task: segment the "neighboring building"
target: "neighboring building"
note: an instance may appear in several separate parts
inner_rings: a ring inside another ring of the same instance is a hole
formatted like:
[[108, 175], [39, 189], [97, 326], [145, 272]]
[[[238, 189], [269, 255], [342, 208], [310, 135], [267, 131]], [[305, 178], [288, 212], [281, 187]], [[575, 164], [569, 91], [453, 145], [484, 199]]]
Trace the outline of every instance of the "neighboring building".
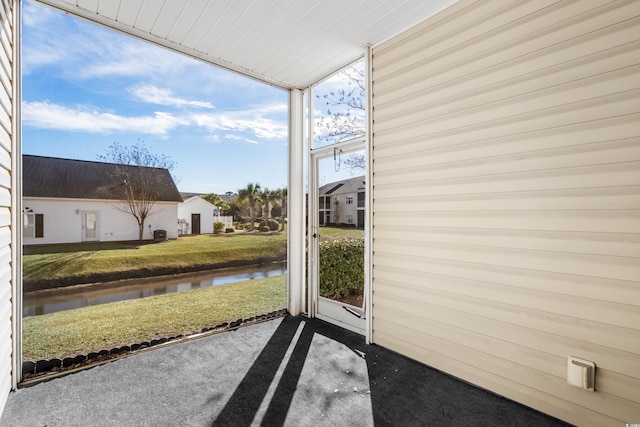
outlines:
[[200, 194], [190, 193], [180, 193], [185, 201], [178, 205], [178, 229], [180, 235], [193, 234], [209, 234], [213, 233], [213, 226], [214, 222], [224, 222], [225, 228], [229, 228], [233, 226], [232, 216], [221, 216], [219, 208], [213, 204], [203, 199]]
[[365, 176], [359, 176], [357, 177], [338, 181], [323, 185], [319, 189], [319, 222], [320, 226], [329, 225], [348, 224], [360, 228], [364, 228], [365, 208]]
[[[23, 230], [24, 244], [71, 243], [89, 241], [118, 241], [137, 240], [139, 232], [138, 224], [133, 215], [125, 211], [127, 206], [120, 198], [118, 187], [125, 184], [118, 176], [118, 171], [127, 170], [134, 171], [135, 166], [28, 155], [23, 155], [23, 200], [24, 226]], [[155, 205], [145, 223], [144, 239], [153, 239], [155, 230], [165, 230], [168, 238], [177, 238], [177, 208], [182, 199], [168, 170], [159, 168], [146, 168], [161, 191], [155, 193]]]

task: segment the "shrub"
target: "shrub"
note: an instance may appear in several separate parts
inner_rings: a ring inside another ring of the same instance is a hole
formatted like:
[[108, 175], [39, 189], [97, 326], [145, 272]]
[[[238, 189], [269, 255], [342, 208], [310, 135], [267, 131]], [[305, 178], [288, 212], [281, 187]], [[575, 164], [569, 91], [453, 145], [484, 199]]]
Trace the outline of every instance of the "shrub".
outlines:
[[227, 227], [229, 228], [225, 228], [225, 233], [232, 233], [236, 230], [232, 227]]
[[234, 221], [233, 223], [233, 227], [236, 229], [238, 229], [240, 224], [238, 221]]
[[225, 224], [222, 222], [215, 221], [214, 224], [214, 233], [221, 233], [224, 228], [225, 228]]
[[358, 293], [363, 293], [364, 287], [364, 238], [359, 238], [346, 237], [320, 242], [320, 249], [319, 264], [320, 270], [320, 295], [324, 297], [335, 299]]
[[270, 230], [267, 231], [278, 231], [279, 227], [279, 223], [272, 219], [267, 220], [269, 221], [261, 221], [258, 228], [261, 230], [265, 227], [266, 227]]

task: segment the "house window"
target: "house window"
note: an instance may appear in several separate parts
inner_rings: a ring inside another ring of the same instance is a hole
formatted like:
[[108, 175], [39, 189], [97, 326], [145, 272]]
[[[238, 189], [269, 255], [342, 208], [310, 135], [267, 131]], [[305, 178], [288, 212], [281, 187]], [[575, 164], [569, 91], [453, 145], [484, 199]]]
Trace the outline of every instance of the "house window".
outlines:
[[346, 204], [351, 205], [349, 204], [353, 204], [354, 199], [353, 196], [354, 195], [347, 195], [346, 198]]
[[44, 236], [43, 229], [44, 222], [43, 219], [43, 214], [25, 213], [24, 216], [23, 237], [28, 238], [41, 238]]
[[346, 222], [349, 224], [353, 224], [353, 215], [351, 214], [347, 214], [346, 217]]

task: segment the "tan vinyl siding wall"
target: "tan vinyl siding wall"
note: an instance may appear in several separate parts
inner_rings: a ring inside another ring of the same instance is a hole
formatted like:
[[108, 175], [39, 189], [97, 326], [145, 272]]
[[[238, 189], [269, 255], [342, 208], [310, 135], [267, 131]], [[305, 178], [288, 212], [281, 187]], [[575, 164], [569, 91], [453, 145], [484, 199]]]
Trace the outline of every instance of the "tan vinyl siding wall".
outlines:
[[11, 178], [11, 162], [13, 126], [12, 122], [13, 110], [13, 37], [12, 33], [13, 21], [11, 6], [12, 1], [3, 1], [0, 5], [0, 413], [1, 413], [12, 385], [11, 373], [12, 363], [12, 276], [11, 263], [12, 258], [11, 247], [12, 241], [11, 222], [12, 189]]
[[[532, 407], [579, 425], [621, 425], [640, 422], [640, 1], [461, 1], [420, 25], [373, 49], [373, 341]], [[596, 393], [588, 392], [566, 384], [567, 357], [571, 355], [597, 363]]]

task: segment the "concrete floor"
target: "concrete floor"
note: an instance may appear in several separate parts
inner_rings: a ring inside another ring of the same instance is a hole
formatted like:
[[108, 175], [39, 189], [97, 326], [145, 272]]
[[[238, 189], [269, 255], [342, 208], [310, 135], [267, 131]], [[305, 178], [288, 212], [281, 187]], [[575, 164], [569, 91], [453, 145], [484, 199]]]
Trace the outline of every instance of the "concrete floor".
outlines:
[[562, 422], [486, 391], [480, 389], [375, 345], [365, 345], [363, 337], [317, 320], [289, 316], [150, 351], [11, 393], [0, 422], [2, 426], [221, 426], [365, 426], [382, 425], [405, 426], [443, 425], [504, 426], [512, 425], [565, 426]]

